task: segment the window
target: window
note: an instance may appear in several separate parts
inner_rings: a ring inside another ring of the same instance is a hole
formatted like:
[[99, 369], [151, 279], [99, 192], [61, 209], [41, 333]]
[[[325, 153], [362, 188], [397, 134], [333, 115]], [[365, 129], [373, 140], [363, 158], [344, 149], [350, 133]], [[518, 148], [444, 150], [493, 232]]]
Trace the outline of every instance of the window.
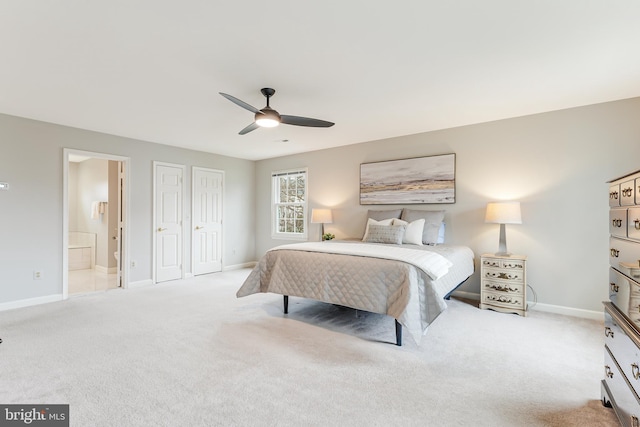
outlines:
[[297, 170], [274, 172], [272, 174], [273, 211], [272, 218], [272, 237], [284, 239], [307, 239], [307, 169], [297, 169]]

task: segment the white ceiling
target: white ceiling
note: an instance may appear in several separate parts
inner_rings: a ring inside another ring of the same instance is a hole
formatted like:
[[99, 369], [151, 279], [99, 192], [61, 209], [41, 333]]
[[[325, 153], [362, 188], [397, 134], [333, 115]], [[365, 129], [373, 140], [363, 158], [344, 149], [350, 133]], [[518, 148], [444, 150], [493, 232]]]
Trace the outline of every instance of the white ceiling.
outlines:
[[[405, 0], [326, 0], [320, 1], [280, 0], [121, 0], [99, 1], [1, 0], [0, 9], [0, 112], [8, 114], [160, 143], [254, 160], [601, 102], [640, 96], [640, 3], [636, 0], [505, 0], [463, 1]], [[336, 122], [332, 128], [311, 128], [283, 125], [274, 129], [260, 129], [241, 137], [237, 133], [253, 120], [253, 115], [217, 94], [226, 92], [260, 109], [265, 105], [261, 87], [277, 89], [270, 105], [282, 114], [306, 116]]]

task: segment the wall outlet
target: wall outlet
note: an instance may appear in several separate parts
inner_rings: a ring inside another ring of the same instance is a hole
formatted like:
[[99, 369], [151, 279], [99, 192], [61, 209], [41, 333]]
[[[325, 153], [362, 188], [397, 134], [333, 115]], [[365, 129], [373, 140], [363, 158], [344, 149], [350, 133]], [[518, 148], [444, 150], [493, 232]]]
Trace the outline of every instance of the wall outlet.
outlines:
[[131, 261], [130, 266], [133, 268], [137, 267], [136, 266], [136, 261]]
[[41, 279], [43, 275], [41, 271], [36, 270], [34, 271], [33, 272], [33, 280], [39, 280]]

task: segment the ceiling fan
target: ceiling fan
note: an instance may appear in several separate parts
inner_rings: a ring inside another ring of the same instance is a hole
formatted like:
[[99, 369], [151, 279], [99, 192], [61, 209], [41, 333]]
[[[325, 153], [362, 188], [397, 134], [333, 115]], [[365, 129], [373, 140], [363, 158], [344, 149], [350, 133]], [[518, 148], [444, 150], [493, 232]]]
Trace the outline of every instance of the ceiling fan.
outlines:
[[260, 127], [277, 127], [280, 123], [291, 125], [313, 127], [332, 127], [334, 123], [322, 120], [304, 117], [287, 115], [281, 115], [275, 110], [270, 107], [269, 100], [274, 94], [275, 90], [271, 88], [264, 88], [260, 91], [267, 99], [265, 107], [260, 110], [243, 101], [228, 94], [220, 92], [221, 95], [237, 105], [255, 114], [255, 121], [247, 126], [239, 132], [240, 136], [246, 134]]

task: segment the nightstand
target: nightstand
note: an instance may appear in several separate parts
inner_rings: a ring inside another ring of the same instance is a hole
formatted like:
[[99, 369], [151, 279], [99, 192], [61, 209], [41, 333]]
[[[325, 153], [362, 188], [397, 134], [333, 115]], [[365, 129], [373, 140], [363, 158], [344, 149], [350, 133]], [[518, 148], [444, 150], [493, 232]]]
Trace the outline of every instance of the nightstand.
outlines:
[[481, 299], [479, 307], [482, 309], [490, 309], [501, 312], [518, 314], [525, 317], [527, 313], [526, 290], [526, 256], [519, 255], [503, 256], [492, 254], [483, 254], [481, 257]]

